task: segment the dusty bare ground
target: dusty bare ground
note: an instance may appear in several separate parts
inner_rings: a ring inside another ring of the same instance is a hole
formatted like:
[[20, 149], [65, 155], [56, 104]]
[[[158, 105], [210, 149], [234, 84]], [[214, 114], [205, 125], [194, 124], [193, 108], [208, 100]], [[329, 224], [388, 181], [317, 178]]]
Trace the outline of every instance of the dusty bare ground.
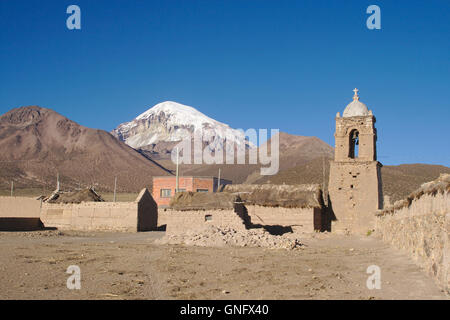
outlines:
[[[201, 247], [190, 247], [178, 245], [158, 245], [152, 242], [162, 236], [163, 232], [154, 232], [133, 234], [119, 233], [90, 233], [46, 231], [24, 233], [0, 232], [0, 299], [7, 299], [449, 299], [404, 253], [391, 248], [374, 237], [354, 237], [323, 234], [304, 236], [304, 248], [297, 250], [223, 247], [219, 248]], [[369, 265], [378, 265], [381, 269], [382, 286], [380, 290], [369, 290], [366, 286], [367, 277], [366, 270]], [[69, 265], [78, 265], [81, 269], [81, 290], [68, 290], [65, 284], [69, 275], [65, 272]]]

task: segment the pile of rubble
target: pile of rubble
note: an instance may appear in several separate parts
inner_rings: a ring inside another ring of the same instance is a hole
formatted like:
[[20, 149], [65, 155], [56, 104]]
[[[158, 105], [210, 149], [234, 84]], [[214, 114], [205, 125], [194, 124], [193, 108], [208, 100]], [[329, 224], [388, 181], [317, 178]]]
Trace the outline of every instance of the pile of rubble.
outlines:
[[192, 246], [215, 247], [227, 246], [244, 247], [260, 247], [272, 249], [285, 249], [292, 250], [301, 248], [303, 245], [297, 238], [287, 235], [278, 236], [272, 235], [263, 229], [262, 228], [245, 230], [238, 230], [228, 227], [207, 226], [203, 229], [194, 231], [190, 231], [180, 234], [169, 234], [158, 240], [155, 241], [160, 244], [183, 244]]

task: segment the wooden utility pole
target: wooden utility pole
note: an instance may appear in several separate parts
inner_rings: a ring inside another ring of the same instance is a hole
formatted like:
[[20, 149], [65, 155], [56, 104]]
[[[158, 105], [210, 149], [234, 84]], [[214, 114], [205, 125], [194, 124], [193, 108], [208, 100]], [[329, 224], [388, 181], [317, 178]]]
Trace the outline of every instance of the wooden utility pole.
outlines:
[[323, 184], [322, 186], [324, 192], [325, 190], [325, 159], [323, 156]]
[[113, 202], [116, 202], [116, 194], [117, 180], [117, 176], [115, 176], [114, 187], [114, 193]]
[[327, 203], [328, 205], [328, 200], [326, 194], [325, 188], [326, 178], [325, 161], [325, 156], [323, 156], [323, 174], [322, 191], [323, 199], [326, 205]]
[[219, 167], [218, 178], [217, 191], [220, 191], [220, 186], [221, 174], [221, 170]]
[[177, 146], [176, 151], [177, 155], [176, 160], [176, 186], [175, 193], [177, 193], [179, 188], [179, 150]]

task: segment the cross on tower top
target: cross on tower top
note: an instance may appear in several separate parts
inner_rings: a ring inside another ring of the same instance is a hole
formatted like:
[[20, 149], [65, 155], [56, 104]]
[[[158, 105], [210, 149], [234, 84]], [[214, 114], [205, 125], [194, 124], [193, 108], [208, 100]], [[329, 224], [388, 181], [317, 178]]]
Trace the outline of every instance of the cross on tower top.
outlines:
[[353, 91], [354, 93], [353, 100], [359, 100], [358, 91], [359, 93], [359, 91], [356, 87]]

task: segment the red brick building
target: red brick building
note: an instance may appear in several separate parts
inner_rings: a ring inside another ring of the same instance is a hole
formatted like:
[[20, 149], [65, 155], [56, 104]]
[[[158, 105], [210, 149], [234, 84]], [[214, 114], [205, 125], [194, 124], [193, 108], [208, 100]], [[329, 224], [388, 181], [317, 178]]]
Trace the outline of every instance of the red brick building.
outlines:
[[[153, 198], [159, 206], [168, 206], [172, 197], [176, 194], [176, 176], [158, 176], [153, 178]], [[215, 177], [207, 177], [185, 176], [180, 176], [178, 190], [180, 192], [186, 191], [199, 192], [217, 192], [219, 180]], [[230, 180], [220, 179], [220, 187], [232, 183]]]

